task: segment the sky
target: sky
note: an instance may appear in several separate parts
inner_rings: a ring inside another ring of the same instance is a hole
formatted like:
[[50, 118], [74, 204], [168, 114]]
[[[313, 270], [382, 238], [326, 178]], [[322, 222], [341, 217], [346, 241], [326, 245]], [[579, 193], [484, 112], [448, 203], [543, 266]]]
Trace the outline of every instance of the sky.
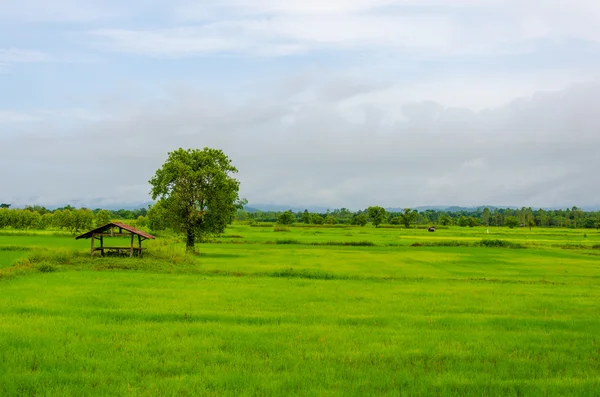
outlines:
[[593, 0], [328, 0], [293, 2], [274, 0], [128, 0], [0, 0], [0, 202], [50, 206], [71, 205], [93, 207], [128, 205], [150, 201], [148, 181], [166, 160], [168, 152], [180, 148], [217, 148], [223, 150], [239, 170], [240, 195], [252, 203], [361, 209], [369, 206], [408, 207], [431, 205], [487, 205], [555, 207], [600, 205], [600, 116], [600, 2]]

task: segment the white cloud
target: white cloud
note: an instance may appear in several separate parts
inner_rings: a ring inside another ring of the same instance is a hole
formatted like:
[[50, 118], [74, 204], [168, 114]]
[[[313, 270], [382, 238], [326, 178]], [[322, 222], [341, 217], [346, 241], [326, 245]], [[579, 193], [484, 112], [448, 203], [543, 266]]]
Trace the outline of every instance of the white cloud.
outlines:
[[[271, 93], [263, 93], [240, 105], [217, 101], [213, 97], [190, 92], [177, 94], [168, 101], [137, 103], [105, 110], [111, 117], [78, 124], [67, 135], [53, 123], [45, 123], [43, 128], [29, 127], [18, 135], [5, 139], [0, 151], [0, 167], [22, 163], [4, 183], [13, 196], [1, 196], [2, 201], [39, 194], [45, 204], [59, 203], [76, 198], [106, 197], [106, 186], [123, 201], [143, 201], [148, 198], [146, 181], [166, 158], [166, 152], [181, 147], [215, 147], [223, 149], [239, 168], [243, 195], [253, 202], [277, 202], [291, 205], [316, 204], [357, 208], [375, 204], [395, 207], [445, 203], [468, 205], [489, 204], [512, 205], [592, 205], [600, 193], [599, 187], [591, 183], [600, 164], [596, 149], [600, 144], [599, 125], [594, 104], [600, 102], [600, 84], [577, 85], [561, 91], [541, 93], [503, 106], [478, 112], [448, 108], [432, 103], [419, 103], [403, 107], [404, 119], [386, 125], [367, 119], [350, 121], [339, 107], [340, 99], [316, 95], [326, 84], [311, 84], [316, 94], [305, 100], [283, 100]], [[368, 99], [356, 104], [356, 111], [371, 106]], [[25, 178], [34, 178], [34, 186], [18, 183]], [[348, 82], [349, 86], [369, 86], [369, 82]], [[377, 107], [386, 119], [387, 110]]]
[[0, 63], [31, 63], [50, 62], [54, 60], [52, 56], [43, 52], [34, 50], [12, 49], [4, 49], [0, 48]]
[[544, 0], [523, 4], [514, 0], [481, 1], [461, 0], [456, 2], [391, 0], [342, 0], [293, 2], [269, 0], [252, 1], [225, 0], [202, 2], [174, 2], [171, 9], [177, 19], [156, 26], [143, 29], [113, 28], [98, 29], [91, 32], [103, 49], [157, 56], [187, 56], [220, 53], [266, 56], [280, 56], [317, 51], [384, 50], [392, 53], [425, 56], [446, 56], [460, 54], [501, 54], [529, 51], [536, 47], [535, 40], [578, 39], [600, 42], [600, 33], [596, 27], [600, 20], [598, 5], [592, 1], [576, 0], [565, 9], [563, 2]]

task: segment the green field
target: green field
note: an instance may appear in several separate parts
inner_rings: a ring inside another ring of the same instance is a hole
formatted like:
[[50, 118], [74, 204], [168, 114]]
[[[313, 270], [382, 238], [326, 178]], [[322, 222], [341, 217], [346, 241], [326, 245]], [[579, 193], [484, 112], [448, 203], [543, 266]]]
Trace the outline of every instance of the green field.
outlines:
[[0, 396], [104, 396], [286, 395], [497, 396], [600, 396], [600, 234], [597, 230], [547, 229], [449, 228], [432, 233], [419, 229], [356, 227], [292, 227], [289, 232], [274, 232], [272, 227], [232, 226], [222, 237], [198, 246], [199, 255], [185, 255], [183, 240], [168, 235], [151, 242], [144, 258], [89, 258], [89, 243], [55, 233], [0, 233]]

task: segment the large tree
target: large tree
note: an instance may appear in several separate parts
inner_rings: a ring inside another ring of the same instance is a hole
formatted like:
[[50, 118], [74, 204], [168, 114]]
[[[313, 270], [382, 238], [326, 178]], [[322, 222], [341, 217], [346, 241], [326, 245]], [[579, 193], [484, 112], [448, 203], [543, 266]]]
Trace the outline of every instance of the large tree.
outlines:
[[196, 241], [203, 241], [207, 235], [222, 233], [233, 218], [240, 204], [239, 195], [239, 181], [233, 178], [230, 174], [237, 173], [237, 169], [232, 165], [230, 160], [221, 150], [206, 148], [202, 150], [194, 149], [185, 150], [181, 148], [168, 154], [168, 159], [149, 182], [152, 186], [151, 194], [154, 200], [158, 200], [157, 205], [163, 209], [170, 228], [186, 235], [186, 246], [188, 250], [193, 250]]
[[367, 209], [368, 215], [371, 220], [373, 225], [377, 228], [380, 224], [384, 223], [387, 219], [387, 214], [386, 210], [382, 207], [378, 206], [372, 206]]
[[418, 216], [418, 212], [409, 208], [405, 208], [403, 213], [399, 214], [406, 228], [410, 228], [411, 223], [412, 223], [416, 220]]

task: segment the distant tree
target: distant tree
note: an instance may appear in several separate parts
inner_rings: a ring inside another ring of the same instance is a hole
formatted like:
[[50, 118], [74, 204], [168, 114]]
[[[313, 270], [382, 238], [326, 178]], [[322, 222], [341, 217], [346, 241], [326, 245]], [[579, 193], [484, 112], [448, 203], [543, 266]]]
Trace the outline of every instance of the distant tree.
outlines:
[[135, 221], [136, 226], [139, 227], [145, 228], [147, 226], [148, 220], [146, 216], [139, 215]]
[[289, 225], [287, 226], [293, 225], [296, 219], [294, 214], [290, 211], [286, 211], [286, 212], [281, 213], [278, 218], [277, 223], [281, 225]]
[[535, 221], [533, 217], [528, 217], [526, 223], [526, 224], [529, 228], [531, 232], [532, 228], [533, 227], [536, 225]]
[[11, 206], [11, 204], [1, 203], [0, 205], [0, 209], [9, 209]]
[[162, 203], [159, 202], [150, 206], [147, 217], [147, 222], [149, 229], [153, 232], [159, 232], [169, 228], [168, 216], [167, 212]]
[[247, 221], [249, 217], [249, 215], [247, 211], [243, 209], [238, 209], [236, 215], [236, 219], [239, 221]]
[[368, 215], [371, 220], [373, 224], [376, 228], [381, 224], [387, 220], [387, 214], [384, 208], [383, 208], [379, 206], [373, 206], [368, 208]]
[[513, 228], [517, 227], [520, 223], [518, 218], [514, 216], [510, 216], [508, 217], [507, 217], [505, 222], [506, 226], [507, 226], [512, 229]]
[[488, 207], [483, 210], [482, 217], [483, 224], [486, 226], [489, 226], [490, 224], [491, 213]]
[[87, 230], [92, 228], [94, 221], [94, 215], [92, 211], [88, 209], [84, 208], [72, 211], [71, 223], [70, 225], [71, 231], [75, 233]]
[[400, 216], [395, 216], [394, 218], [393, 216], [389, 222], [389, 223], [393, 225], [398, 225], [402, 224], [402, 217]]
[[439, 219], [440, 224], [444, 225], [442, 226], [447, 226], [452, 224], [453, 222], [452, 218], [447, 215], [443, 214]]
[[352, 224], [357, 225], [363, 227], [368, 223], [368, 217], [364, 213], [360, 213], [355, 216], [352, 221]]
[[109, 211], [105, 210], [101, 210], [96, 213], [95, 218], [95, 222], [97, 227], [99, 227], [108, 224], [111, 220], [111, 214]]
[[324, 220], [324, 224], [333, 225], [337, 224], [338, 222], [335, 217], [331, 214], [330, 214], [326, 216]]
[[153, 200], [158, 200], [166, 214], [170, 225], [175, 231], [184, 233], [186, 237], [186, 250], [193, 251], [196, 241], [203, 241], [207, 235], [222, 233], [233, 218], [239, 206], [239, 181], [233, 178], [230, 174], [237, 173], [237, 169], [232, 165], [230, 160], [221, 150], [206, 148], [202, 150], [192, 149], [185, 150], [181, 148], [168, 154], [168, 159], [149, 182], [152, 187], [151, 192]]
[[318, 214], [315, 213], [310, 215], [311, 219], [311, 224], [321, 225], [324, 221], [324, 218], [319, 214]]
[[418, 216], [418, 212], [416, 210], [412, 210], [409, 208], [405, 208], [403, 213], [400, 216], [402, 220], [402, 222], [406, 228], [410, 228], [411, 223], [412, 223], [416, 220]]
[[306, 208], [302, 214], [302, 222], [306, 224], [310, 224], [311, 222], [311, 216], [307, 209]]
[[468, 226], [469, 223], [467, 218], [463, 215], [462, 214], [458, 220], [458, 224], [460, 227], [464, 227]]
[[479, 222], [478, 221], [475, 217], [471, 216], [472, 217], [467, 218], [467, 222], [469, 227], [472, 227], [479, 226]]

